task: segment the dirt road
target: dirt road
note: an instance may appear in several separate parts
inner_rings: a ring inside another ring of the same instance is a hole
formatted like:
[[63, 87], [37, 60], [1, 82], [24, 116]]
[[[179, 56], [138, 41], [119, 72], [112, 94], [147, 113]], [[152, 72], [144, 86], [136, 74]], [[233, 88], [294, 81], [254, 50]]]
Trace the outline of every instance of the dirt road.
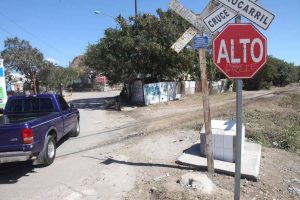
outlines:
[[[32, 166], [29, 162], [8, 164], [0, 166], [0, 199], [13, 200], [34, 199], [61, 199], [65, 200], [96, 199], [193, 199], [197, 198], [208, 199], [231, 199], [234, 179], [228, 176], [216, 175], [211, 178], [216, 187], [213, 196], [199, 193], [191, 188], [182, 187], [179, 183], [181, 176], [188, 172], [200, 173], [191, 168], [176, 165], [174, 162], [179, 155], [199, 138], [198, 132], [192, 129], [201, 122], [201, 96], [197, 95], [185, 98], [184, 100], [146, 107], [126, 108], [121, 112], [104, 109], [102, 102], [109, 104], [111, 98], [114, 94], [100, 96], [88, 94], [82, 95], [75, 99], [81, 105], [81, 119], [86, 120], [81, 123], [82, 132], [80, 137], [67, 140], [59, 146], [57, 158], [51, 166], [45, 168]], [[300, 160], [298, 155], [281, 150], [276, 150], [264, 148], [263, 153], [261, 171], [261, 180], [257, 182], [242, 180], [242, 196], [245, 199], [298, 199], [297, 192], [299, 188]], [[254, 104], [259, 98], [267, 102], [288, 92], [300, 92], [299, 86], [294, 88], [275, 89], [271, 91], [244, 92], [244, 106]], [[212, 115], [220, 117], [220, 113], [233, 112], [235, 105], [235, 94], [230, 94], [211, 96]]]
[[[183, 101], [170, 102], [163, 104], [159, 104], [146, 107], [125, 107], [121, 113], [112, 109], [106, 109], [107, 105], [113, 104], [114, 98], [118, 93], [118, 91], [114, 92], [104, 93], [84, 93], [76, 94], [70, 99], [76, 106], [80, 108], [81, 120], [81, 135], [77, 138], [69, 138], [60, 148], [58, 152], [58, 157], [62, 157], [68, 155], [76, 153], [121, 141], [128, 138], [171, 128], [186, 126], [193, 127], [197, 124], [202, 121], [202, 105], [201, 94], [185, 98]], [[217, 116], [220, 110], [232, 110], [235, 106], [235, 93], [216, 95], [210, 97], [212, 115]], [[270, 98], [281, 93], [281, 88], [276, 88], [270, 91], [265, 90], [254, 92], [244, 92], [243, 97], [244, 104], [250, 104], [259, 98]], [[299, 91], [300, 87], [284, 88], [282, 92]]]

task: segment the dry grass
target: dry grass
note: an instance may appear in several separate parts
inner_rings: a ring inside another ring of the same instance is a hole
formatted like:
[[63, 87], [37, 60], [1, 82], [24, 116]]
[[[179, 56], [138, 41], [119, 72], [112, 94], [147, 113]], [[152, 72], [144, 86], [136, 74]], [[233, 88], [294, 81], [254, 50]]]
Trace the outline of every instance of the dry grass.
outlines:
[[[280, 148], [296, 152], [300, 150], [300, 93], [288, 93], [283, 95], [281, 93], [280, 95], [268, 98], [263, 98], [259, 99], [255, 102], [245, 106], [244, 111], [244, 121], [246, 128], [246, 136], [252, 140], [262, 144], [263, 145], [269, 147], [273, 147]], [[228, 113], [222, 113], [222, 118], [230, 118], [234, 119], [236, 115], [232, 112]]]

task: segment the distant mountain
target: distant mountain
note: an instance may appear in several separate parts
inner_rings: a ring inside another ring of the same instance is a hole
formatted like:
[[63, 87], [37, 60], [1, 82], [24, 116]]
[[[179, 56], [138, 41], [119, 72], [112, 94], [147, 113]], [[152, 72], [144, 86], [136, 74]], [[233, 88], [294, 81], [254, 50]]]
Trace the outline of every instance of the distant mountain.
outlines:
[[83, 55], [78, 55], [80, 56], [76, 56], [70, 64], [69, 67], [74, 69], [79, 68], [81, 68], [84, 69], [88, 67], [84, 66], [83, 59]]

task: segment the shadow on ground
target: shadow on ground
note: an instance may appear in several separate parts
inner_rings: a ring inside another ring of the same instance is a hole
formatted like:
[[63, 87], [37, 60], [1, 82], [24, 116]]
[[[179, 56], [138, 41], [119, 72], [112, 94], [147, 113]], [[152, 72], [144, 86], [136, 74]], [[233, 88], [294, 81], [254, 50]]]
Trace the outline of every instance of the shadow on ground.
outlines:
[[75, 107], [79, 109], [96, 110], [118, 110], [120, 111], [122, 107], [132, 108], [139, 107], [143, 107], [143, 105], [134, 103], [129, 100], [119, 96], [115, 96], [116, 97], [91, 98], [79, 99], [78, 99], [70, 101], [69, 103], [72, 103]]
[[110, 97], [98, 98], [92, 98], [78, 99], [70, 101], [75, 107], [79, 109], [96, 110], [100, 110], [115, 109], [115, 104], [118, 98], [118, 96], [114, 97]]
[[186, 149], [183, 151], [184, 153], [196, 156], [201, 156], [199, 155], [200, 153], [200, 143], [195, 143], [197, 144], [194, 144], [190, 147]]
[[117, 164], [133, 166], [142, 167], [155, 167], [168, 168], [172, 168], [186, 170], [191, 170], [196, 168], [188, 166], [173, 165], [169, 164], [155, 163], [149, 163], [137, 162], [133, 162], [118, 160], [112, 158], [108, 158], [104, 160], [99, 158], [88, 156], [81, 156], [84, 157], [99, 160], [101, 161], [100, 164], [108, 165], [113, 164]]
[[32, 165], [32, 161], [27, 161], [25, 162], [20, 162], [8, 163], [0, 164], [0, 184], [12, 184], [17, 183], [20, 178], [26, 176], [28, 176], [33, 173], [36, 173], [34, 169], [40, 167]]
[[176, 165], [165, 164], [157, 163], [148, 163], [136, 162], [132, 162], [117, 160], [109, 158], [100, 163], [102, 164], [109, 165], [114, 163], [119, 164], [132, 166], [147, 167], [155, 167], [170, 168], [174, 168], [187, 170], [191, 170], [193, 168], [189, 167], [182, 166]]
[[[43, 168], [47, 166], [41, 165], [33, 165], [33, 163], [30, 159], [29, 161], [19, 162], [4, 163], [0, 164], [0, 184], [12, 184], [17, 183], [19, 179], [26, 176], [30, 176], [30, 174], [38, 173], [34, 170], [37, 168]], [[57, 148], [59, 147], [65, 142], [70, 138], [68, 137], [70, 136], [66, 135], [57, 143]]]

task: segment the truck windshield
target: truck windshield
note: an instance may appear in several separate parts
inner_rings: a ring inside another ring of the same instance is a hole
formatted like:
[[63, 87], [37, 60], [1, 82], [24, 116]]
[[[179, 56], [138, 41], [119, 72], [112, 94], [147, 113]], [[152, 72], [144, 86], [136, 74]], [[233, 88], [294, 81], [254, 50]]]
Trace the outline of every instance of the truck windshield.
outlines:
[[52, 112], [54, 111], [54, 107], [51, 99], [49, 98], [27, 98], [25, 99], [14, 99], [9, 102], [8, 103], [7, 113], [10, 114], [16, 114], [35, 113]]

